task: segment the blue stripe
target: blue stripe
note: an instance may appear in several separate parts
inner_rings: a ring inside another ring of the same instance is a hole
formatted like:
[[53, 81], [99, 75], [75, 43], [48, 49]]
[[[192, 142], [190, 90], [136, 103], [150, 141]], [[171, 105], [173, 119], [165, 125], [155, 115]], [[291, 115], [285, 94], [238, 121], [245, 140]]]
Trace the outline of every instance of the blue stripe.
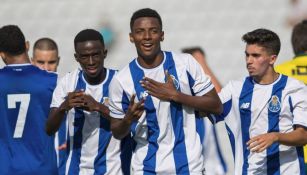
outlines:
[[133, 145], [133, 141], [130, 135], [127, 135], [126, 137], [121, 140], [120, 147], [121, 152], [120, 156], [121, 160], [122, 171], [124, 175], [130, 175], [130, 168], [132, 155]]
[[[242, 132], [242, 140], [243, 156], [243, 160], [242, 175], [247, 175], [247, 170], [249, 166], [248, 163], [248, 157], [250, 153], [250, 150], [248, 149], [247, 148], [246, 142], [250, 140], [249, 130], [251, 122], [251, 104], [253, 93], [254, 85], [251, 77], [247, 77], [244, 82], [241, 93], [240, 92], [239, 104], [238, 108], [240, 111], [241, 126]], [[246, 108], [239, 108], [243, 105]]]
[[227, 132], [230, 142], [232, 150], [233, 157], [234, 159], [234, 163], [235, 161], [235, 139], [234, 135], [229, 126], [225, 123], [225, 125]]
[[[198, 111], [195, 111], [195, 112], [196, 121], [195, 119], [196, 124], [196, 130], [198, 134], [200, 136], [200, 140], [202, 144], [205, 136], [205, 126], [203, 117], [201, 117]], [[194, 83], [195, 85], [195, 81], [192, 77], [188, 71], [186, 71], [189, 83], [190, 91], [193, 97], [194, 95], [195, 97], [195, 94], [193, 89]]]
[[[147, 96], [145, 102], [146, 118], [148, 130], [148, 137], [147, 139], [149, 144], [148, 145], [148, 151], [145, 158], [143, 162], [144, 169], [144, 175], [151, 174], [155, 174], [156, 164], [156, 154], [159, 147], [157, 140], [160, 132], [156, 114], [156, 110], [153, 103], [151, 96]], [[144, 91], [145, 91], [139, 82], [144, 77], [144, 73], [143, 70], [138, 67], [136, 63], [136, 60], [135, 60], [129, 64], [130, 69], [130, 73], [132, 77], [134, 83], [134, 87], [136, 92], [136, 95], [140, 101], [141, 95]]]
[[213, 128], [214, 139], [216, 144], [215, 144], [218, 154], [218, 155], [220, 162], [223, 167], [224, 172], [225, 174], [227, 170], [227, 166], [226, 164], [223, 155], [222, 157], [221, 149], [219, 145], [219, 142], [217, 136], [216, 125], [213, 125], [212, 130]]
[[[275, 175], [280, 174], [280, 169], [279, 150], [279, 143], [275, 142], [269, 147], [268, 147], [266, 151], [267, 155], [267, 174], [270, 175]], [[268, 133], [273, 132], [279, 132], [279, 122], [280, 110], [272, 112], [270, 109], [270, 104], [269, 102], [268, 117]], [[280, 80], [273, 86], [271, 97], [274, 95], [278, 97], [279, 101], [282, 99], [282, 91], [285, 87], [287, 82], [287, 77], [282, 75], [280, 76], [282, 76]], [[279, 109], [280, 107], [281, 109], [281, 104], [279, 103]]]
[[294, 109], [291, 96], [290, 95], [289, 100], [290, 111], [292, 114], [293, 116], [293, 109]]
[[[56, 146], [60, 146], [66, 143], [67, 144], [67, 129], [66, 125], [67, 121], [67, 116], [65, 115], [63, 120], [58, 131], [58, 145]], [[66, 168], [66, 162], [68, 157], [67, 150], [58, 150], [58, 154], [59, 167], [58, 165], [59, 174], [65, 174]], [[67, 146], [69, 145], [65, 145]]]
[[[186, 151], [185, 138], [183, 127], [183, 118], [182, 105], [178, 103], [171, 101], [170, 104], [171, 116], [173, 128], [175, 136], [175, 142], [173, 152], [175, 162], [176, 172], [178, 174], [184, 174], [188, 175], [189, 173], [189, 167], [187, 155]], [[176, 79], [180, 82], [179, 78], [178, 77], [175, 65], [171, 52], [165, 52], [166, 58], [164, 59], [166, 59], [163, 66], [164, 66], [164, 70], [168, 70], [169, 74], [173, 75]], [[178, 88], [179, 87], [178, 91], [180, 91], [180, 83]]]
[[300, 175], [305, 175], [306, 168], [305, 170], [304, 154], [303, 147], [301, 146], [298, 147], [296, 147], [297, 154], [298, 156], [300, 171]]
[[[74, 124], [73, 122], [74, 127], [73, 142], [73, 148], [70, 166], [69, 169], [68, 174], [73, 175], [79, 174], [80, 169], [79, 168], [81, 154], [82, 142], [82, 131], [85, 119], [84, 115], [83, 110], [77, 108], [73, 108], [75, 109]], [[86, 89], [86, 85], [82, 77], [82, 71], [80, 71], [78, 76], [77, 87], [76, 85], [76, 90], [81, 90], [81, 89], [85, 90]]]
[[228, 115], [232, 107], [232, 99], [229, 100], [223, 104], [223, 110], [222, 114], [218, 115], [214, 115], [217, 123], [218, 122], [219, 122], [224, 120]]
[[[94, 161], [94, 170], [96, 171], [93, 173], [98, 175], [104, 174], [108, 171], [106, 161], [107, 151], [106, 151], [112, 135], [111, 136], [110, 125], [110, 121], [109, 121], [105, 118], [101, 116], [100, 119], [99, 139], [98, 149], [98, 153]], [[106, 69], [108, 77], [104, 77], [106, 78], [106, 80], [102, 86], [102, 97], [100, 101], [101, 104], [106, 96], [107, 97], [108, 97], [109, 91], [109, 85], [112, 79], [115, 72], [114, 70], [110, 70]]]

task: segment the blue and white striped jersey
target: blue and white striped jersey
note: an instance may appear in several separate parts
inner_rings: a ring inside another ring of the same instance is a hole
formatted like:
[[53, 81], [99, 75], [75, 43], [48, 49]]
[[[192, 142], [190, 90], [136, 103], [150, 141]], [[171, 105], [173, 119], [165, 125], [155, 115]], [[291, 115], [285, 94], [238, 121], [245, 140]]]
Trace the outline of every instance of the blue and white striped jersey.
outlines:
[[251, 138], [258, 135], [271, 132], [278, 132], [285, 133], [293, 131], [294, 125], [299, 125], [307, 127], [307, 103], [306, 99], [307, 93], [306, 87], [303, 83], [281, 74], [274, 83], [266, 85], [262, 85], [255, 83], [251, 77], [247, 77], [244, 81], [232, 81], [223, 89], [219, 95], [224, 105], [224, 113], [216, 119], [225, 119], [235, 161], [235, 175], [247, 174], [250, 175], [254, 174], [269, 175], [273, 174], [275, 175], [282, 174], [286, 175], [295, 174], [300, 175], [304, 174], [304, 170], [303, 147], [287, 146], [275, 143], [266, 150], [260, 153], [254, 153], [247, 149], [247, 142]]
[[52, 175], [57, 174], [56, 157], [54, 146], [54, 137], [49, 137], [45, 132], [45, 124], [49, 113], [52, 94], [57, 82], [57, 75], [53, 73], [49, 73], [38, 68], [30, 64], [12, 64], [0, 69], [0, 126], [0, 175], [26, 175], [39, 174]]
[[[67, 114], [68, 128], [66, 164], [60, 174], [82, 175], [99, 174], [129, 174], [130, 168], [131, 150], [131, 146], [129, 138], [124, 139], [121, 141], [114, 138], [111, 133], [110, 128], [110, 122], [99, 114], [98, 112], [90, 112], [76, 108], [72, 108]], [[66, 74], [58, 84], [54, 92], [51, 107], [59, 107], [65, 99], [68, 93], [77, 90], [83, 89], [88, 94], [92, 96], [96, 101], [107, 104], [108, 102], [109, 84], [116, 72], [116, 70], [106, 69], [106, 76], [104, 81], [98, 85], [91, 85], [86, 82], [83, 75], [83, 71], [79, 70]]]
[[218, 139], [218, 132], [216, 127], [206, 116], [204, 119], [203, 117], [204, 123], [204, 128], [203, 149], [203, 153], [204, 155], [206, 175], [226, 175], [227, 171], [227, 167], [226, 162], [222, 153], [221, 147], [220, 143]]
[[129, 101], [132, 95], [136, 93], [136, 101], [140, 100], [142, 97], [147, 96], [145, 102], [145, 111], [140, 119], [131, 125], [131, 131], [136, 142], [136, 147], [132, 157], [132, 171], [134, 175], [143, 174], [202, 174], [204, 170], [204, 159], [202, 153], [202, 145], [199, 132], [203, 129], [203, 120], [197, 116], [194, 108], [186, 106], [173, 102], [159, 100], [158, 98], [151, 96], [144, 90], [139, 82], [144, 76], [146, 76], [160, 82], [166, 82], [165, 71], [166, 69], [172, 77], [176, 88], [183, 93], [198, 96], [202, 96], [214, 88], [209, 77], [205, 75], [202, 69], [192, 56], [185, 54], [175, 54], [171, 52], [164, 52], [164, 60], [160, 65], [152, 69], [148, 69], [141, 67], [135, 59], [128, 65], [121, 70], [113, 79], [110, 85], [110, 115], [115, 118], [123, 118], [129, 105]]

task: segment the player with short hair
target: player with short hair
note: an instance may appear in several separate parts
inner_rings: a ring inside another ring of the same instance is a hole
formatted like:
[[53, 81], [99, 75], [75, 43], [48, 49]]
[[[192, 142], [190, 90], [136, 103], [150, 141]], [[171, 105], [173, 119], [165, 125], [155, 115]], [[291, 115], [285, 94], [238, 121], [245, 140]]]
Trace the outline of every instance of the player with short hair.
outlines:
[[129, 174], [130, 160], [130, 146], [129, 137], [121, 141], [114, 138], [111, 133], [110, 128], [108, 101], [109, 83], [117, 71], [110, 69], [104, 67], [104, 60], [108, 54], [105, 48], [103, 37], [98, 31], [91, 29], [85, 29], [78, 33], [74, 39], [75, 55], [76, 61], [80, 64], [81, 68], [65, 75], [56, 87], [51, 105], [51, 111], [46, 126], [46, 130], [49, 135], [54, 134], [58, 129], [65, 116], [67, 116], [68, 124], [68, 131], [66, 167], [64, 167], [63, 174], [84, 174], [88, 175], [93, 174]]
[[60, 58], [58, 54], [58, 49], [57, 45], [55, 41], [49, 38], [40, 38], [34, 43], [33, 52], [33, 56], [31, 60], [33, 64], [44, 70], [56, 72], [59, 64]]
[[164, 38], [164, 33], [162, 29], [162, 21], [160, 15], [154, 10], [147, 8], [135, 11], [131, 17], [130, 26], [131, 30], [130, 37], [130, 41], [135, 44], [136, 50], [138, 56], [118, 73], [113, 79], [110, 85], [110, 100], [111, 130], [115, 137], [122, 138], [132, 133], [135, 141], [136, 145], [131, 162], [132, 169], [132, 173], [136, 175], [141, 174], [204, 174], [204, 161], [201, 142], [203, 130], [203, 124], [198, 111], [203, 111], [215, 113], [219, 113], [223, 110], [221, 103], [208, 76], [206, 76], [200, 66], [191, 55], [185, 54], [178, 54], [161, 50], [160, 43]]
[[0, 28], [0, 55], [6, 66], [0, 70], [0, 116], [1, 120], [0, 125], [1, 130], [0, 135], [0, 175], [17, 175], [36, 174], [53, 175], [57, 174], [56, 156], [54, 148], [54, 138], [47, 135], [44, 131], [45, 123], [47, 119], [53, 91], [56, 85], [57, 79], [57, 75], [53, 73], [49, 73], [38, 68], [30, 64], [30, 60], [28, 54], [29, 43], [25, 41], [25, 37], [19, 27], [14, 25], [8, 25]]
[[247, 174], [249, 175], [256, 174], [264, 175], [268, 174], [282, 174], [286, 175], [293, 174], [304, 174], [304, 170], [303, 145], [307, 143], [307, 117], [307, 103], [306, 99], [307, 91], [306, 87], [302, 82], [278, 73], [274, 71], [274, 65], [280, 50], [280, 40], [277, 34], [267, 29], [259, 29], [246, 33], [242, 38], [246, 45], [245, 53], [246, 57], [246, 65], [249, 75], [242, 81], [231, 81], [224, 87], [219, 95], [224, 105], [224, 113], [216, 118], [219, 120], [224, 119], [226, 123], [233, 151], [235, 163], [235, 175]]

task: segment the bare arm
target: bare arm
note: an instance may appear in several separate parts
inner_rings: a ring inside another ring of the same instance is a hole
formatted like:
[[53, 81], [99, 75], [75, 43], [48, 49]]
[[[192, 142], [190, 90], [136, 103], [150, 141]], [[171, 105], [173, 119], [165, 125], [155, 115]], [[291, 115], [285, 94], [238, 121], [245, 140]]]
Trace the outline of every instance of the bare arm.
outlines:
[[173, 84], [173, 81], [170, 75], [166, 72], [167, 79], [167, 83], [161, 83], [147, 77], [144, 78], [141, 82], [142, 86], [147, 90], [149, 94], [158, 98], [162, 100], [168, 101], [172, 101], [183, 104], [184, 105], [192, 107], [200, 111], [209, 113], [218, 114], [222, 113], [223, 109], [222, 104], [215, 90], [213, 89], [204, 95], [202, 96], [194, 96], [185, 94], [181, 92], [177, 91]]
[[137, 103], [134, 102], [135, 96], [134, 94], [131, 98], [129, 106], [124, 118], [122, 119], [111, 118], [111, 130], [114, 137], [118, 139], [121, 139], [128, 135], [130, 132], [130, 127], [132, 123], [132, 122], [137, 121], [142, 115], [144, 111], [144, 99], [143, 99]]
[[306, 144], [307, 144], [307, 130], [306, 128], [301, 126], [297, 126], [296, 129], [288, 133], [280, 133], [276, 132], [268, 133], [253, 137], [247, 143], [249, 149], [254, 152], [258, 152], [258, 153], [263, 151], [273, 144], [273, 143], [277, 142], [284, 145], [291, 146], [302, 146]]

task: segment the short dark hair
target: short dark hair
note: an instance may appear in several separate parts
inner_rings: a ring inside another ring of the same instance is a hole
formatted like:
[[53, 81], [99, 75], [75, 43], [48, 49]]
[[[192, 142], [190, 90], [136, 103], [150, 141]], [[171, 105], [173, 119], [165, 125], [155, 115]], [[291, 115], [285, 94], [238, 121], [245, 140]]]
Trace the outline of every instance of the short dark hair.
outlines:
[[18, 26], [16, 25], [7, 25], [0, 28], [0, 52], [4, 52], [12, 56], [16, 56], [26, 52], [26, 44], [25, 38], [22, 32]]
[[253, 31], [247, 33], [243, 35], [242, 39], [245, 43], [250, 44], [256, 44], [266, 49], [266, 51], [270, 54], [274, 55], [278, 55], [280, 50], [281, 44], [280, 40], [277, 34], [267, 29], [260, 28]]
[[77, 43], [88, 41], [100, 41], [104, 47], [104, 41], [103, 37], [101, 33], [93, 29], [86, 29], [81, 31], [76, 35], [76, 37], [74, 39], [74, 46], [76, 50], [76, 47]]
[[162, 30], [162, 20], [160, 16], [157, 11], [154, 10], [149, 8], [142, 8], [144, 9], [140, 9], [134, 12], [131, 18], [130, 23], [130, 28], [132, 32], [132, 28], [134, 23], [136, 19], [143, 17], [153, 17], [157, 19], [158, 19], [159, 24], [160, 24]]
[[204, 50], [200, 47], [196, 46], [198, 47], [191, 47], [183, 48], [181, 51], [184, 53], [192, 54], [196, 52], [200, 52], [201, 54], [205, 55], [205, 54]]
[[305, 52], [307, 52], [307, 20], [303, 20], [303, 21], [294, 26], [292, 33], [291, 39], [293, 50], [295, 54], [296, 55], [301, 54]]
[[41, 38], [39, 39], [34, 43], [33, 50], [37, 49], [42, 50], [54, 50], [58, 51], [58, 47], [55, 41], [50, 38], [46, 38], [48, 37], [44, 38]]

